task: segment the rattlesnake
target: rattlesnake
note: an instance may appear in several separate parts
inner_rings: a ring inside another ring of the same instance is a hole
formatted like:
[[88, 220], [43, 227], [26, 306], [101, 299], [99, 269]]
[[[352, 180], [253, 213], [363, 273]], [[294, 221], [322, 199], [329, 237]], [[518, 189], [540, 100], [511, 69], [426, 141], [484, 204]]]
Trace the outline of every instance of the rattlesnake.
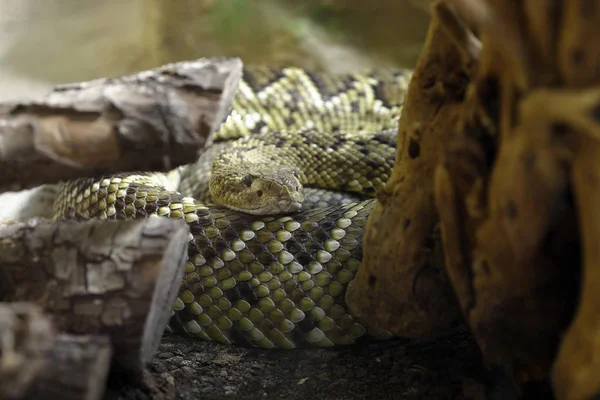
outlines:
[[[363, 228], [375, 201], [373, 197], [388, 179], [395, 158], [396, 126], [410, 74], [404, 70], [359, 74], [329, 75], [296, 68], [247, 67], [228, 116], [214, 136], [214, 144], [204, 152], [197, 163], [179, 168], [168, 174], [150, 173], [120, 174], [94, 179], [81, 179], [63, 183], [55, 203], [55, 217], [62, 217], [75, 211], [87, 217], [106, 219], [141, 218], [152, 214], [185, 219], [190, 227], [191, 236], [184, 280], [174, 307], [174, 324], [196, 337], [227, 343], [238, 343], [266, 348], [292, 348], [305, 344], [324, 346], [350, 344], [369, 333], [378, 336], [386, 333], [370, 329], [354, 319], [345, 306], [344, 294], [347, 285], [353, 278], [361, 262]], [[257, 214], [267, 212], [279, 215], [253, 215], [212, 204], [209, 189], [224, 187], [226, 195], [233, 192], [232, 185], [250, 190], [250, 212]], [[256, 206], [271, 193], [286, 195], [289, 201], [278, 201], [282, 209]], [[259, 171], [239, 164], [249, 159], [260, 163]], [[296, 210], [304, 198], [304, 211]], [[295, 193], [305, 185], [303, 194]], [[239, 165], [242, 171], [232, 171]]]

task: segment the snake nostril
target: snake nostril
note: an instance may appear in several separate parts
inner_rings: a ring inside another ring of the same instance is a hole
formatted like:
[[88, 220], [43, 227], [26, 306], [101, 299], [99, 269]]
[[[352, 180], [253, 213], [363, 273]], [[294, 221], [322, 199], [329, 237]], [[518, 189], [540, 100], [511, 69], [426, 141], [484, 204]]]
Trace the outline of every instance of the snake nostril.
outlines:
[[259, 197], [262, 197], [263, 193], [261, 190], [257, 190], [259, 191], [256, 191], [256, 195]]

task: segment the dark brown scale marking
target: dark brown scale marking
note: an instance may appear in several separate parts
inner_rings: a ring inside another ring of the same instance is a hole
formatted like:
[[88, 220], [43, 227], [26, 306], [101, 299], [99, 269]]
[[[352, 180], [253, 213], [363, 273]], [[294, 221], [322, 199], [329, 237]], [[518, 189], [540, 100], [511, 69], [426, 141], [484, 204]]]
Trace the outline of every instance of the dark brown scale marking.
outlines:
[[[358, 245], [350, 252], [353, 257], [359, 260], [362, 260], [363, 255], [362, 246], [360, 245]], [[362, 236], [358, 237], [359, 243], [362, 243]]]
[[[376, 161], [372, 159], [367, 159], [366, 162], [367, 166], [371, 167], [371, 168], [375, 169], [381, 166], [381, 164]], [[367, 150], [367, 153], [364, 153], [366, 156], [368, 152]], [[378, 172], [377, 174], [374, 175], [378, 175]]]
[[245, 300], [253, 306], [257, 304], [257, 297], [251, 286], [246, 282], [240, 282], [237, 286], [237, 290], [233, 290], [230, 292], [238, 292], [238, 299], [242, 299]]
[[258, 323], [259, 327], [259, 328], [261, 331], [266, 333], [274, 329], [275, 326], [274, 325], [270, 320], [266, 319], [263, 320]]
[[212, 242], [214, 247], [216, 251], [220, 252], [226, 248], [230, 247], [229, 246], [228, 243], [229, 242], [221, 237], [215, 237], [217, 238], [213, 238]]
[[257, 122], [254, 127], [253, 132], [257, 133], [261, 131], [262, 129], [263, 128], [267, 126], [267, 124], [263, 121], [261, 120]]
[[144, 209], [147, 214], [153, 214], [157, 212], [158, 208], [157, 204], [155, 203], [149, 203], [145, 205]]
[[297, 304], [301, 299], [305, 297], [305, 292], [297, 287], [296, 287], [289, 292], [289, 296], [288, 296], [291, 300]]
[[247, 228], [248, 226], [248, 222], [243, 219], [237, 219], [230, 221], [230, 222], [229, 228], [230, 226], [231, 230], [238, 231], [238, 232], [243, 230]]
[[302, 251], [304, 251], [304, 246], [299, 242], [293, 239], [289, 239], [285, 244], [285, 249], [291, 253], [298, 253]]
[[273, 68], [267, 67], [259, 67], [254, 69], [250, 68], [244, 68], [243, 77], [244, 81], [256, 92], [262, 91], [267, 87], [271, 85], [275, 82], [285, 77], [285, 76], [280, 69]]
[[311, 237], [310, 233], [303, 230], [299, 230], [299, 231], [294, 232], [294, 238], [299, 242], [305, 242], [311, 239]]
[[210, 239], [203, 235], [199, 236], [196, 236], [195, 239], [196, 244], [201, 248], [203, 248], [209, 245], [210, 245]]
[[210, 260], [217, 256], [217, 251], [211, 246], [200, 246], [202, 250], [201, 253], [208, 262]]
[[265, 265], [275, 262], [277, 259], [273, 254], [267, 251], [263, 251], [258, 257], [258, 261]]
[[[323, 250], [323, 247], [321, 243], [315, 242], [314, 241], [308, 244], [307, 243], [306, 249], [308, 252], [315, 253], [320, 250]], [[324, 235], [320, 234], [319, 236], [320, 236], [324, 237], [323, 241], [329, 238], [329, 235], [325, 234]]]
[[246, 246], [251, 253], [255, 254], [259, 254], [265, 250], [265, 246], [261, 243], [258, 241], [254, 239], [246, 244]]
[[391, 147], [395, 147], [395, 144], [396, 132], [387, 132], [385, 133], [378, 133], [372, 136], [371, 139], [372, 140], [378, 143], [380, 143]]
[[212, 213], [208, 210], [203, 209], [199, 210], [196, 210], [196, 214], [200, 217], [203, 217], [208, 216]]
[[305, 318], [297, 324], [298, 329], [304, 334], [306, 334], [315, 328], [316, 326], [315, 322], [313, 321], [307, 316], [306, 318]]
[[239, 238], [239, 231], [237, 231], [232, 229], [228, 229], [222, 232], [222, 237], [229, 242], [230, 242], [235, 239]]
[[202, 225], [195, 223], [193, 224], [189, 224], [190, 230], [190, 231], [193, 236], [204, 235], [204, 228]]
[[201, 254], [201, 251], [198, 245], [194, 242], [189, 242], [188, 247], [188, 254]]
[[295, 258], [297, 262], [304, 266], [313, 261], [313, 257], [307, 252], [306, 251], [302, 251], [295, 254]]
[[[332, 220], [327, 220], [323, 222], [322, 222], [320, 226], [323, 230], [328, 231], [332, 229], [336, 226], [335, 222]], [[317, 239], [319, 240], [318, 237]]]

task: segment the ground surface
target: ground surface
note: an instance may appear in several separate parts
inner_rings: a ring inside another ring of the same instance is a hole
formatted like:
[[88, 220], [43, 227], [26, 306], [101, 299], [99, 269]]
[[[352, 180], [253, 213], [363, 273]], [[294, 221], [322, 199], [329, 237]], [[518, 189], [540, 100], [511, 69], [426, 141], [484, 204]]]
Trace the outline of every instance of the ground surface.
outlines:
[[148, 370], [144, 385], [118, 387], [119, 383], [113, 383], [113, 388], [107, 395], [107, 399], [139, 400], [144, 399], [276, 399], [361, 399], [365, 398], [384, 399], [483, 399], [483, 384], [486, 380], [477, 350], [470, 336], [463, 331], [431, 342], [396, 340], [375, 344], [359, 345], [339, 350], [324, 350], [318, 349], [283, 351], [269, 351], [195, 341], [173, 335], [166, 336]]

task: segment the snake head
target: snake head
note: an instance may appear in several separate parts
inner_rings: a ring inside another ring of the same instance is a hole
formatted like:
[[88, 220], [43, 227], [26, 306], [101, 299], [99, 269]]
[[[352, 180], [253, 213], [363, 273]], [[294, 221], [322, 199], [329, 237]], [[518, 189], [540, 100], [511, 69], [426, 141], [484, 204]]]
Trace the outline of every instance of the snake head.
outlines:
[[298, 175], [294, 170], [286, 167], [276, 167], [271, 164], [257, 164], [250, 167], [241, 169], [237, 172], [228, 171], [223, 174], [215, 174], [214, 169], [209, 185], [213, 201], [228, 208], [254, 215], [273, 215], [284, 214], [301, 210], [304, 199], [303, 188]]

